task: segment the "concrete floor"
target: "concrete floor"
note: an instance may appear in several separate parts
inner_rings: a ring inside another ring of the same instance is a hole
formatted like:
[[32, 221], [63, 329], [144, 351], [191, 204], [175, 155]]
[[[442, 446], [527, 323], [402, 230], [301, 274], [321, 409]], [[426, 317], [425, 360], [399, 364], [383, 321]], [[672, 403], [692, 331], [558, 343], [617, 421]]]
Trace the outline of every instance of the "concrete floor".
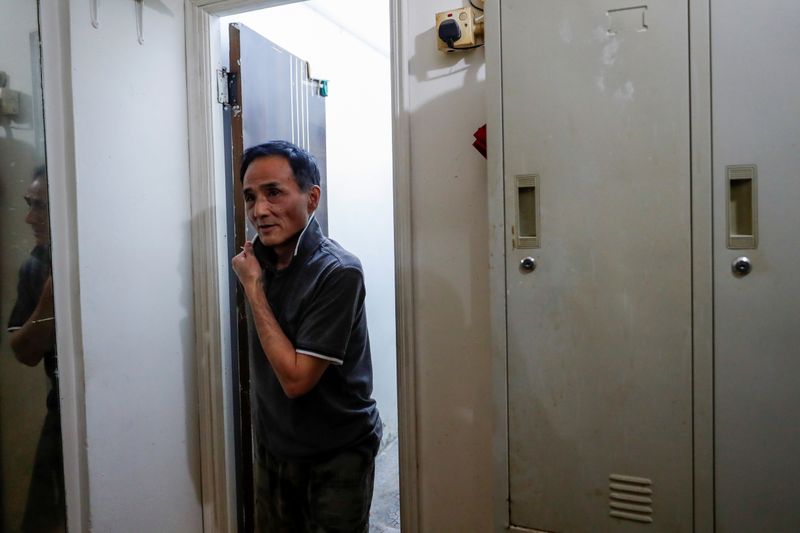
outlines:
[[400, 533], [399, 485], [399, 472], [398, 441], [396, 436], [390, 436], [376, 457], [376, 467], [372, 506], [370, 516], [370, 533]]

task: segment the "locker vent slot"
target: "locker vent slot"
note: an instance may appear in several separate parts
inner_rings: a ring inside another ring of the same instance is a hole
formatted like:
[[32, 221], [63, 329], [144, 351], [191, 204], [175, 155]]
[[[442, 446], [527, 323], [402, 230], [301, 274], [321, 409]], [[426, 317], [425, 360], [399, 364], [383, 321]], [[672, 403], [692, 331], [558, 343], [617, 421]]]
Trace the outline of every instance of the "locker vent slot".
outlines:
[[609, 479], [609, 513], [611, 517], [642, 523], [652, 523], [652, 501], [653, 493], [651, 480], [646, 478], [615, 474], [610, 474]]
[[728, 249], [755, 249], [757, 244], [757, 226], [756, 177], [757, 171], [755, 165], [737, 165], [726, 167], [727, 194], [728, 206], [727, 216], [728, 244]]

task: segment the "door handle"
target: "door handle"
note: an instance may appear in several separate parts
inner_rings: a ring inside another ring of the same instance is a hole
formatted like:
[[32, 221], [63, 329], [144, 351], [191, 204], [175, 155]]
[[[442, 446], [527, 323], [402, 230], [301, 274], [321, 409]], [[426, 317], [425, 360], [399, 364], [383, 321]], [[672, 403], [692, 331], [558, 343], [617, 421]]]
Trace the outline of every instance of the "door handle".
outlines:
[[727, 248], [732, 249], [755, 249], [757, 245], [758, 222], [757, 213], [757, 193], [756, 189], [757, 167], [753, 165], [734, 165], [726, 167], [727, 189], [727, 199], [728, 203], [727, 214]]
[[532, 174], [515, 176], [516, 200], [516, 248], [521, 249], [539, 248], [540, 244], [539, 217], [539, 175]]

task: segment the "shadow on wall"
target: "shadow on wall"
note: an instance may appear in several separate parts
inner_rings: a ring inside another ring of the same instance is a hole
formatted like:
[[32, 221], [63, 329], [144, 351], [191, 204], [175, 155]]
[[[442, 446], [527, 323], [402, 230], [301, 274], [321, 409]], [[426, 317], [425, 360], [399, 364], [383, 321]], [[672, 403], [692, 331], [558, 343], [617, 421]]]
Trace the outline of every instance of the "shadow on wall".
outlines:
[[417, 82], [423, 82], [445, 78], [449, 78], [458, 73], [465, 72], [464, 86], [477, 82], [483, 84], [484, 79], [479, 77], [480, 70], [485, 64], [484, 54], [482, 48], [467, 51], [451, 52], [444, 52], [436, 50], [438, 38], [437, 30], [433, 27], [415, 37], [414, 51], [426, 50], [435, 51], [436, 55], [421, 54], [417, 53], [409, 59], [409, 73]]
[[[160, 13], [174, 18], [174, 13], [164, 1], [160, 0], [143, 0], [143, 5]], [[178, 0], [172, 0], [171, 4], [174, 3], [179, 9], [181, 2]]]
[[[185, 423], [185, 440], [187, 447], [188, 470], [190, 474], [196, 501], [202, 502], [201, 477], [201, 455], [199, 435], [198, 360], [196, 356], [195, 343], [196, 336], [194, 328], [199, 326], [194, 319], [193, 275], [181, 277], [181, 285], [180, 300], [186, 312], [179, 325], [182, 339], [183, 354], [185, 404], [188, 412], [195, 415], [184, 417]], [[176, 255], [179, 259], [177, 272], [181, 275], [186, 272], [193, 273], [191, 242], [190, 238], [182, 241], [179, 253]], [[185, 235], [191, 235], [193, 225], [191, 221], [185, 224], [186, 228]]]

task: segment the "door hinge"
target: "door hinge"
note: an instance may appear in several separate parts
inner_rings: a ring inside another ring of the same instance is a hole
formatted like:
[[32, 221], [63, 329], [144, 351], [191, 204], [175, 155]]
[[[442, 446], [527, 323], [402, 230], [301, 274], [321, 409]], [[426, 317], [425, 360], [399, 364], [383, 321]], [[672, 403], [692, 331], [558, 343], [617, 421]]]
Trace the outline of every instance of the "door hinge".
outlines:
[[237, 106], [238, 86], [238, 77], [237, 73], [229, 72], [226, 68], [217, 69], [217, 98], [219, 103], [228, 106]]

